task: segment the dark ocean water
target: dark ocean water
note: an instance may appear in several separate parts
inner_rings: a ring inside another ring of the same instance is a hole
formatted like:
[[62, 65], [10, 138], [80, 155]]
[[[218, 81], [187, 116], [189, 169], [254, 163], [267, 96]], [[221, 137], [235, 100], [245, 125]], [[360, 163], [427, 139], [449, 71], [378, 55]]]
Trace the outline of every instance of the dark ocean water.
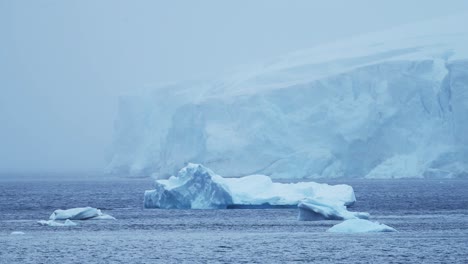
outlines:
[[[468, 180], [353, 180], [329, 183], [347, 183], [353, 186], [358, 200], [351, 210], [371, 212], [372, 219], [397, 228], [398, 233], [350, 234], [335, 234], [324, 232], [338, 221], [298, 222], [296, 209], [276, 209], [254, 210], [245, 209], [227, 210], [146, 210], [142, 208], [143, 192], [153, 186], [151, 180], [132, 180], [42, 181], [0, 181], [0, 263], [283, 263], [302, 262], [325, 263], [468, 263]], [[47, 219], [54, 210], [85, 206], [97, 207], [117, 218], [117, 221], [78, 221], [78, 227], [46, 227], [37, 225], [36, 220]], [[13, 231], [23, 231], [25, 235], [9, 235]]]

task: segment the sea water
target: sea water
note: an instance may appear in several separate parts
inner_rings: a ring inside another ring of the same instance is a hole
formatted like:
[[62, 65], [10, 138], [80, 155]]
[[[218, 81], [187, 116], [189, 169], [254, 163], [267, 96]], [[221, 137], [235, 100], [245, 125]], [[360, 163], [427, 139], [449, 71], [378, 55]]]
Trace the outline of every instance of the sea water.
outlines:
[[[333, 180], [328, 183], [346, 183], [353, 186], [358, 200], [350, 210], [370, 212], [372, 220], [381, 222], [397, 229], [396, 233], [350, 234], [326, 233], [327, 229], [341, 221], [297, 222], [297, 209], [170, 210], [143, 209], [143, 191], [152, 188], [152, 181], [148, 179], [78, 180], [17, 180], [13, 179], [0, 181], [0, 263], [287, 263], [291, 262], [340, 263], [468, 263], [468, 180]], [[79, 225], [75, 227], [40, 227], [35, 221], [48, 218], [55, 209], [63, 209], [84, 206], [97, 207], [118, 219], [114, 221], [76, 221]], [[14, 231], [23, 231], [25, 235], [10, 235]]]

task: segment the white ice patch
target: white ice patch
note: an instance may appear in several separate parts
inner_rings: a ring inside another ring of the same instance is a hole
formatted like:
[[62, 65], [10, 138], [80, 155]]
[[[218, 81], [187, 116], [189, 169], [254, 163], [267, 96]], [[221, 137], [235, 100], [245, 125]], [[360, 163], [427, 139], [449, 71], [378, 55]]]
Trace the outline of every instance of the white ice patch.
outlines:
[[9, 234], [11, 235], [25, 235], [25, 233], [20, 231], [14, 231]]
[[362, 219], [351, 219], [343, 222], [334, 226], [327, 230], [327, 232], [338, 233], [358, 233], [379, 232], [395, 232], [395, 229], [386, 225], [371, 221]]

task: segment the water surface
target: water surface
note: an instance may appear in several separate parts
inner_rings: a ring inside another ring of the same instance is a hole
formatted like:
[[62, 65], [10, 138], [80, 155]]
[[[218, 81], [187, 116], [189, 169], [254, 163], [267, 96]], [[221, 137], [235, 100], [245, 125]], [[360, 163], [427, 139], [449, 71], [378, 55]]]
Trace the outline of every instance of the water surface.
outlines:
[[[397, 229], [398, 233], [350, 234], [334, 234], [324, 232], [338, 221], [298, 222], [296, 209], [271, 209], [261, 210], [243, 209], [221, 210], [146, 210], [142, 208], [143, 192], [152, 186], [151, 180], [121, 180], [56, 181], [0, 181], [0, 263], [212, 263], [224, 262], [245, 263], [274, 263], [297, 262], [332, 263], [468, 263], [466, 249], [468, 245], [468, 181], [458, 180], [359, 180], [335, 181], [331, 183], [348, 183], [354, 187], [358, 202], [350, 210], [371, 212], [372, 220], [380, 221]], [[53, 210], [84, 206], [97, 207], [116, 217], [117, 221], [78, 221], [78, 227], [46, 227], [37, 225], [36, 220], [47, 219]], [[10, 236], [11, 231], [24, 231], [25, 235]]]

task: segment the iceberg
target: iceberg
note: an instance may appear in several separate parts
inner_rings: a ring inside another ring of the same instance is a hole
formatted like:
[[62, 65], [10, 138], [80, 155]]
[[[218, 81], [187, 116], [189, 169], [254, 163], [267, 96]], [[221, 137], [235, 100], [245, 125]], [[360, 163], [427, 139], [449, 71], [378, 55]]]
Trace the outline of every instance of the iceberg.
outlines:
[[443, 178], [468, 177], [468, 35], [468, 14], [421, 22], [326, 44], [286, 55], [262, 64], [244, 68], [230, 76], [208, 81], [191, 81], [162, 85], [151, 90], [119, 98], [111, 162], [108, 166], [108, 172], [137, 176], [155, 176], [160, 179], [173, 175], [188, 162], [204, 164], [222, 175], [233, 177], [260, 174], [276, 179], [331, 178], [339, 177], [394, 178], [406, 177]]
[[82, 208], [76, 208], [64, 210], [59, 209], [54, 211], [50, 216], [49, 219], [52, 220], [108, 220], [115, 220], [115, 218], [109, 215], [102, 213], [100, 209], [89, 207], [84, 207]]
[[345, 185], [329, 185], [312, 182], [284, 183], [273, 182], [270, 177], [263, 175], [252, 175], [239, 178], [223, 178], [204, 166], [190, 163], [179, 171], [178, 176], [173, 176], [166, 180], [155, 180], [155, 190], [146, 191], [144, 197], [144, 208], [211, 209], [239, 208], [287, 207], [297, 206], [302, 199], [309, 198], [331, 200], [344, 206], [353, 204], [356, 200], [352, 186]]
[[61, 227], [65, 227], [76, 226], [78, 225], [74, 222], [68, 219], [67, 219], [62, 223], [63, 222], [58, 222], [54, 220], [41, 220], [37, 222], [40, 225], [44, 226]]
[[299, 211], [298, 220], [303, 221], [331, 220], [335, 220], [362, 219], [367, 219], [370, 217], [369, 213], [363, 212], [352, 212], [348, 211], [346, 207], [341, 202], [321, 200], [322, 199], [309, 199], [302, 200], [298, 205]]
[[21, 231], [14, 231], [9, 234], [11, 235], [25, 235], [25, 233]]
[[358, 233], [379, 232], [395, 232], [395, 229], [386, 225], [371, 221], [362, 219], [351, 219], [343, 222], [334, 226], [327, 230], [327, 232], [338, 233]]

